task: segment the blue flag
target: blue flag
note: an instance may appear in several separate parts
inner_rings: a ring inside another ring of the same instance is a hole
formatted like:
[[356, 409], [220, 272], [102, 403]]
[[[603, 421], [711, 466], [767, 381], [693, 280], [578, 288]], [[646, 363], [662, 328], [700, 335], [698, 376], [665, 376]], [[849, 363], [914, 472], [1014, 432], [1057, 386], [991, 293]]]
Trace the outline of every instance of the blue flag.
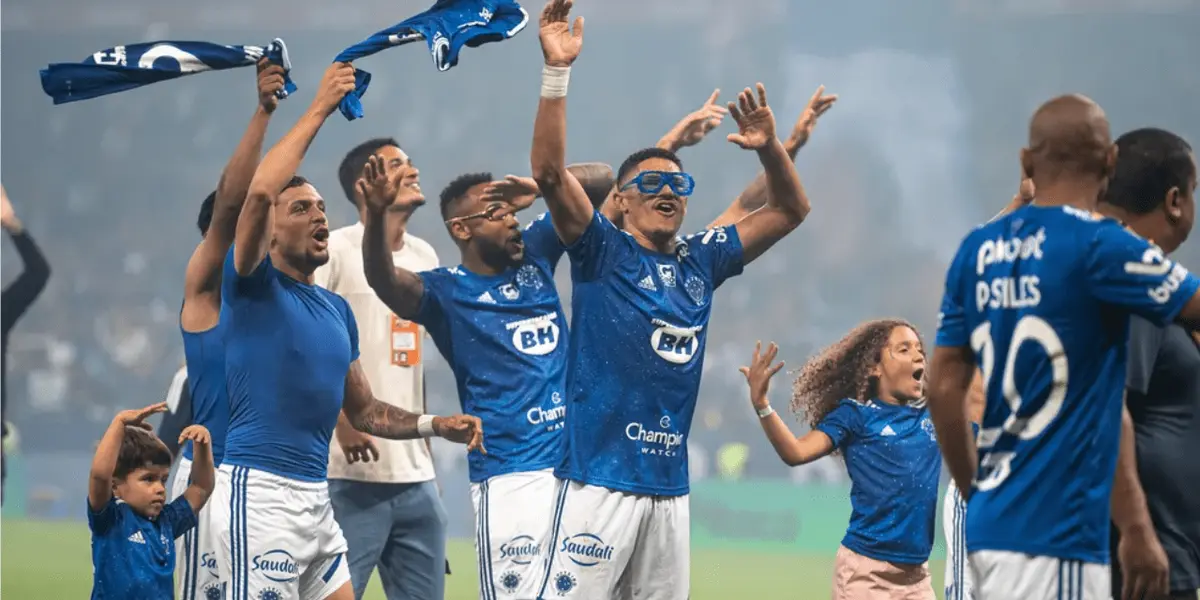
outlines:
[[[524, 29], [528, 21], [528, 13], [513, 0], [438, 0], [433, 7], [396, 25], [378, 32], [366, 39], [344, 50], [335, 58], [334, 62], [349, 62], [397, 46], [424, 39], [430, 49], [435, 65], [439, 71], [446, 71], [457, 64], [459, 51], [464, 47], [474, 47], [511, 38]], [[349, 121], [363, 116], [361, 98], [370, 82], [370, 74], [356, 67], [356, 89], [344, 98], [338, 108]]]
[[97, 52], [79, 63], [55, 63], [40, 71], [43, 90], [52, 98], [55, 105], [94, 98], [196, 73], [255, 65], [263, 57], [283, 67], [285, 86], [277, 95], [281, 100], [298, 89], [289, 77], [291, 66], [285, 43], [278, 38], [266, 46], [233, 46], [193, 41], [164, 41], [118, 46]]

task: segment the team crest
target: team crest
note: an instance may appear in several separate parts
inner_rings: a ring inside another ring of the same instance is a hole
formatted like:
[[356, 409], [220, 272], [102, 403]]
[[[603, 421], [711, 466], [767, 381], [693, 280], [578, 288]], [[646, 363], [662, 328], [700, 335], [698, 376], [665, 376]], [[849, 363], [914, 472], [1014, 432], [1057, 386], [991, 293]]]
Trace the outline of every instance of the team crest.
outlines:
[[577, 585], [577, 580], [571, 573], [563, 571], [556, 575], [554, 582], [555, 588], [560, 596], [564, 596], [571, 592]]
[[922, 430], [926, 432], [932, 441], [937, 441], [936, 432], [931, 420], [929, 417], [924, 417], [921, 422], [921, 426]]
[[515, 593], [521, 582], [521, 578], [519, 574], [512, 571], [508, 571], [501, 575], [500, 583], [506, 592], [510, 594]]
[[698, 305], [703, 305], [705, 298], [705, 284], [700, 278], [693, 276], [688, 278], [685, 284], [685, 289], [691, 299]]
[[511, 284], [504, 284], [499, 287], [499, 291], [506, 300], [513, 301], [517, 300], [520, 296], [520, 292], [518, 288]]
[[657, 267], [658, 274], [661, 281], [665, 287], [676, 287], [676, 273], [675, 266], [671, 264], [658, 264]]
[[281, 591], [274, 588], [264, 588], [258, 595], [258, 600], [283, 600], [283, 596]]
[[202, 590], [203, 598], [206, 600], [222, 600], [222, 590], [219, 583], [208, 583]]
[[522, 287], [530, 287], [536, 290], [541, 288], [543, 285], [542, 279], [536, 267], [532, 265], [524, 265], [518, 271], [516, 277], [517, 284]]

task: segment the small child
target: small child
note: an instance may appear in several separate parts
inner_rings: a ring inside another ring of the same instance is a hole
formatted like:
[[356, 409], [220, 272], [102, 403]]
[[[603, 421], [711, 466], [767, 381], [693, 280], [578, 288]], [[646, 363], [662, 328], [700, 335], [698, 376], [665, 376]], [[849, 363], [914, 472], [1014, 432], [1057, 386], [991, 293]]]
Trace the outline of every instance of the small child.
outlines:
[[194, 445], [194, 460], [190, 485], [184, 494], [170, 504], [166, 503], [166, 484], [173, 459], [165, 444], [151, 433], [152, 428], [144, 421], [148, 416], [166, 411], [166, 403], [159, 403], [142, 409], [123, 411], [117, 415], [99, 443], [91, 469], [88, 492], [88, 520], [92, 534], [93, 582], [92, 599], [172, 600], [176, 538], [196, 526], [196, 516], [213, 491], [215, 480], [209, 433], [203, 426], [193, 425], [181, 432], [180, 443], [190, 439]]

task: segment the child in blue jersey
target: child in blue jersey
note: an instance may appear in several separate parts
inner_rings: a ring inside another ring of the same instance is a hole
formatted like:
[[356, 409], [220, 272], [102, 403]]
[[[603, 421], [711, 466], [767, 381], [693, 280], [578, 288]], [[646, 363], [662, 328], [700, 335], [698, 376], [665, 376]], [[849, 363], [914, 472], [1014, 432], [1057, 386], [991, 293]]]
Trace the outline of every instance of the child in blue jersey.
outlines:
[[116, 416], [100, 441], [91, 468], [88, 490], [88, 521], [92, 536], [92, 554], [94, 573], [92, 599], [129, 600], [171, 600], [174, 596], [175, 538], [195, 527], [196, 517], [214, 489], [215, 480], [209, 433], [203, 426], [193, 425], [183, 431], [178, 441], [191, 443], [195, 447], [191, 483], [183, 495], [168, 504], [166, 500], [166, 488], [172, 457], [165, 444], [151, 433], [152, 428], [144, 422], [148, 416], [166, 411], [165, 401], [142, 409], [123, 411]]
[[[947, 466], [967, 501], [966, 544], [978, 597], [987, 600], [1091, 600], [1111, 598], [1109, 559], [1110, 518], [1124, 522], [1133, 503], [1110, 503], [1120, 445], [1129, 317], [1133, 313], [1161, 326], [1175, 321], [1193, 329], [1200, 326], [1200, 281], [1147, 240], [1093, 211], [1118, 159], [1103, 110], [1088, 98], [1072, 95], [1052, 99], [1036, 111], [1029, 127], [1029, 145], [1021, 153], [1021, 167], [1033, 181], [1037, 199], [967, 234], [948, 270], [931, 373], [929, 399]], [[976, 368], [980, 371], [987, 400], [978, 436], [972, 436], [962, 407]]]
[[750, 387], [751, 399], [766, 435], [781, 458], [789, 466], [803, 465], [838, 451], [843, 455], [851, 481], [852, 512], [849, 527], [836, 556], [834, 580], [834, 600], [889, 600], [894, 598], [931, 600], [935, 598], [927, 562], [933, 543], [941, 460], [931, 420], [923, 402], [925, 362], [923, 345], [914, 327], [903, 320], [889, 319], [866, 322], [806, 362], [794, 384], [793, 411], [805, 414], [812, 430], [798, 439], [770, 405], [767, 395], [770, 379], [784, 364], [772, 365], [778, 348], [772, 343], [764, 354], [758, 345], [750, 367], [741, 367]]

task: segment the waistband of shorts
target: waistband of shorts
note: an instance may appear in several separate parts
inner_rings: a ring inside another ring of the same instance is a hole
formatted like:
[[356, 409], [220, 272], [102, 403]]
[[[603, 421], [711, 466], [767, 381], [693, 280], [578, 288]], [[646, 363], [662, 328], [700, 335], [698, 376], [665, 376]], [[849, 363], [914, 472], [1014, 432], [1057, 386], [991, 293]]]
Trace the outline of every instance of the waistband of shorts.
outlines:
[[317, 482], [296, 480], [258, 469], [225, 463], [217, 469], [222, 473], [232, 478], [235, 473], [245, 473], [245, 485], [253, 485], [278, 487], [306, 491], [328, 491], [328, 481]]

